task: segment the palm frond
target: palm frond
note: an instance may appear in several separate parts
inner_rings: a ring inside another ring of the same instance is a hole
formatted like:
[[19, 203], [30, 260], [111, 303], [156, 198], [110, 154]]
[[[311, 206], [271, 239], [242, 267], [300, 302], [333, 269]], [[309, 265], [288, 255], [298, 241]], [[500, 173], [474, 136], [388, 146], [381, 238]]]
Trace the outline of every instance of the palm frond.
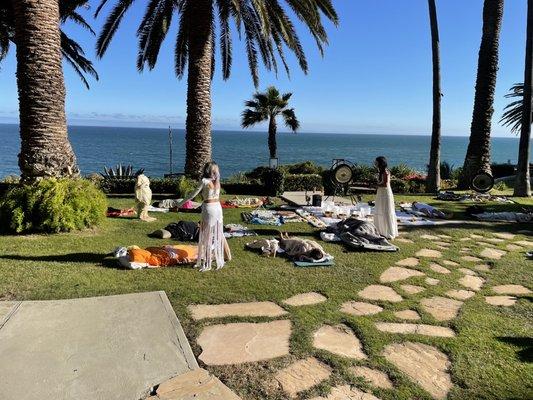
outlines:
[[499, 122], [504, 126], [509, 127], [513, 133], [519, 134], [521, 130], [522, 125], [523, 109], [523, 83], [516, 83], [510, 88], [510, 92], [504, 96], [507, 98], [519, 98], [519, 100], [514, 101], [510, 103], [504, 108], [504, 112]]
[[217, 4], [219, 12], [220, 34], [220, 44], [222, 63], [222, 76], [224, 80], [229, 79], [232, 62], [232, 43], [229, 22], [230, 14], [236, 15], [231, 9], [233, 3], [223, 0], [217, 0]]
[[61, 38], [61, 46], [62, 54], [75, 71], [80, 77], [85, 86], [89, 89], [89, 84], [84, 74], [88, 74], [97, 80], [100, 79], [96, 70], [95, 70], [91, 61], [85, 57], [85, 54], [82, 48], [77, 42], [70, 38], [62, 31], [60, 32]]
[[294, 132], [295, 132], [299, 129], [300, 125], [295, 113], [294, 108], [289, 108], [291, 109], [286, 109], [281, 112], [281, 114], [284, 120], [286, 126]]
[[242, 112], [241, 117], [241, 126], [244, 128], [248, 128], [252, 126], [265, 121], [268, 119], [268, 115], [251, 109], [246, 109]]
[[[125, 13], [130, 7], [135, 0], [120, 0], [117, 4], [113, 9], [106, 21], [100, 34], [98, 38], [96, 46], [97, 56], [101, 58], [105, 53]], [[98, 8], [96, 14], [97, 16], [101, 8], [108, 0], [102, 0], [102, 2]]]
[[188, 60], [189, 50], [188, 46], [189, 32], [190, 14], [188, 6], [188, 2], [183, 5], [181, 12], [178, 33], [176, 37], [175, 52], [175, 73], [178, 79], [182, 79], [184, 75]]

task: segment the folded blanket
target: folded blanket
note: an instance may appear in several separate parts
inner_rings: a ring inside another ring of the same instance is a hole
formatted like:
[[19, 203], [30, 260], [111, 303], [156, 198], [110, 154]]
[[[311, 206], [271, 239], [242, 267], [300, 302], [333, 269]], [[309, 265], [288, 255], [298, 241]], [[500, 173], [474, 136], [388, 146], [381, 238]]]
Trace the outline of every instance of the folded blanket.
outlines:
[[115, 257], [121, 266], [130, 269], [154, 268], [165, 267], [176, 265], [194, 263], [198, 257], [198, 247], [191, 245], [173, 245], [175, 246], [149, 247], [143, 250], [137, 246], [123, 247], [116, 248], [114, 252]]
[[335, 265], [333, 261], [312, 262], [299, 261], [294, 261], [294, 265], [297, 267], [326, 267], [333, 266]]

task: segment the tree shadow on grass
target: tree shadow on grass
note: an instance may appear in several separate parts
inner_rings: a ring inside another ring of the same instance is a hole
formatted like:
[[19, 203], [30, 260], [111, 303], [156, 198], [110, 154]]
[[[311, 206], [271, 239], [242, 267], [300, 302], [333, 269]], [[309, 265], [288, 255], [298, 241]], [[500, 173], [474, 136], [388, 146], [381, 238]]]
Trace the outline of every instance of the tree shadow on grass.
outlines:
[[32, 255], [8, 254], [0, 255], [0, 259], [3, 259], [17, 261], [51, 262], [78, 263], [86, 263], [103, 264], [105, 259], [109, 256], [109, 254], [82, 252], [78, 253], [74, 253], [53, 255], [44, 255], [40, 256]]
[[533, 363], [533, 337], [497, 337], [498, 340], [504, 343], [510, 344], [516, 347], [522, 348], [517, 352], [517, 356], [522, 362]]

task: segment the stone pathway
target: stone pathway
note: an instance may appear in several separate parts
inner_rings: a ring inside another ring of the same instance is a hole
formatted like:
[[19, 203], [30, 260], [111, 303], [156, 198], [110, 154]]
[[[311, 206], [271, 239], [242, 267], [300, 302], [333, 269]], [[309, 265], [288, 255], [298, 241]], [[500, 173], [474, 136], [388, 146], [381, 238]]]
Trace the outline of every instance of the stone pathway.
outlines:
[[332, 372], [330, 367], [322, 363], [312, 356], [306, 359], [297, 361], [296, 362], [281, 370], [275, 375], [275, 379], [280, 385], [283, 390], [291, 397], [296, 397], [301, 392], [307, 390], [325, 380], [329, 378]]
[[469, 275], [465, 275], [458, 281], [461, 285], [465, 287], [474, 291], [479, 291], [485, 282], [483, 278], [476, 276]]
[[428, 336], [441, 337], [455, 337], [455, 332], [449, 328], [439, 326], [423, 324], [403, 323], [398, 323], [378, 322], [375, 324], [377, 329], [384, 332], [404, 334], [416, 334]]
[[437, 273], [443, 274], [447, 274], [451, 273], [451, 271], [444, 267], [438, 264], [434, 263], [433, 263], [429, 265], [429, 268], [433, 271]]
[[392, 302], [400, 302], [404, 299], [391, 288], [387, 286], [379, 285], [371, 285], [358, 292], [359, 296], [368, 300], [378, 300]]
[[442, 257], [442, 253], [440, 251], [428, 249], [421, 249], [415, 254], [417, 257], [432, 258], [440, 258]]
[[232, 316], [247, 317], [278, 317], [287, 314], [287, 312], [273, 302], [266, 301], [264, 302], [238, 303], [230, 304], [206, 305], [192, 305], [188, 307], [189, 310], [193, 319], [198, 320], [210, 318], [220, 318]]
[[523, 249], [522, 247], [514, 244], [507, 244], [506, 247], [507, 250], [512, 251], [522, 251]]
[[509, 307], [513, 305], [517, 302], [517, 298], [512, 296], [509, 296], [502, 295], [498, 296], [485, 296], [485, 301], [489, 304], [497, 306], [504, 306]]
[[351, 387], [348, 385], [344, 385], [340, 386], [333, 387], [330, 393], [327, 397], [315, 397], [310, 400], [380, 400], [380, 399], [371, 394], [364, 392], [359, 389], [355, 387]]
[[393, 385], [390, 379], [387, 374], [381, 371], [367, 367], [363, 366], [357, 366], [349, 368], [349, 371], [357, 377], [361, 377], [372, 385], [372, 386], [384, 389], [393, 389]]
[[318, 349], [324, 350], [340, 356], [359, 360], [368, 358], [363, 351], [361, 343], [350, 328], [345, 325], [341, 324], [336, 326], [324, 325], [313, 334], [313, 346]]
[[483, 260], [479, 258], [474, 256], [466, 255], [467, 256], [463, 256], [460, 258], [464, 261], [471, 262], [480, 262]]
[[504, 251], [491, 248], [486, 248], [481, 251], [480, 255], [481, 257], [490, 259], [495, 260], [499, 260], [507, 253]]
[[521, 285], [512, 284], [508, 284], [506, 285], [500, 285], [492, 287], [492, 291], [498, 294], [517, 295], [531, 294], [533, 292], [527, 288]]
[[400, 266], [409, 267], [414, 267], [418, 265], [419, 263], [419, 259], [412, 257], [410, 257], [396, 262], [396, 265]]
[[443, 264], [448, 266], [455, 267], [459, 266], [460, 264], [457, 263], [453, 261], [449, 260], [443, 260], [442, 262]]
[[457, 300], [437, 296], [423, 299], [420, 302], [422, 309], [433, 316], [437, 321], [447, 321], [452, 319], [456, 317], [463, 303]]
[[439, 284], [440, 282], [439, 280], [435, 278], [427, 277], [425, 280], [425, 282], [427, 285], [434, 286]]
[[310, 292], [306, 293], [298, 294], [287, 299], [282, 302], [288, 305], [297, 307], [300, 306], [313, 305], [321, 303], [327, 301], [326, 297], [318, 293], [314, 292]]
[[341, 311], [348, 314], [356, 316], [371, 315], [377, 314], [383, 310], [383, 308], [377, 305], [372, 304], [363, 302], [350, 301], [342, 304]]
[[425, 274], [420, 271], [406, 268], [402, 267], [394, 267], [389, 268], [381, 274], [380, 278], [380, 282], [387, 283], [404, 280], [416, 276], [424, 276]]
[[398, 318], [406, 320], [419, 320], [420, 316], [416, 311], [412, 310], [401, 310], [403, 311], [398, 311], [394, 312], [394, 315]]
[[466, 275], [476, 276], [477, 274], [473, 271], [469, 269], [465, 268], [458, 268], [458, 271]]
[[533, 241], [521, 240], [523, 241], [519, 241], [513, 242], [516, 244], [522, 246], [526, 248], [533, 248]]
[[444, 294], [447, 295], [447, 296], [458, 300], [466, 300], [474, 296], [475, 292], [473, 291], [461, 289], [451, 289]]
[[426, 289], [425, 288], [420, 286], [407, 284], [402, 284], [404, 285], [400, 285], [400, 287], [405, 293], [410, 294], [416, 294], [424, 291]]
[[510, 233], [494, 233], [493, 235], [497, 237], [498, 238], [507, 240], [511, 240], [515, 238], [515, 235]]

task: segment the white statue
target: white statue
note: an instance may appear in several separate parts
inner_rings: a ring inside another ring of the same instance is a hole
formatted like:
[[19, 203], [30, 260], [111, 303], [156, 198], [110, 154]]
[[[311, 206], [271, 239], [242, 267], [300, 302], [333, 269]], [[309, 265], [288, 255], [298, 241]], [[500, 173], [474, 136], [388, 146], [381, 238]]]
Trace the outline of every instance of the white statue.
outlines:
[[151, 204], [152, 194], [150, 187], [150, 182], [148, 178], [143, 173], [137, 176], [135, 188], [135, 192], [136, 206], [139, 219], [147, 222], [151, 222], [156, 220], [156, 218], [150, 217], [148, 214], [148, 208]]

